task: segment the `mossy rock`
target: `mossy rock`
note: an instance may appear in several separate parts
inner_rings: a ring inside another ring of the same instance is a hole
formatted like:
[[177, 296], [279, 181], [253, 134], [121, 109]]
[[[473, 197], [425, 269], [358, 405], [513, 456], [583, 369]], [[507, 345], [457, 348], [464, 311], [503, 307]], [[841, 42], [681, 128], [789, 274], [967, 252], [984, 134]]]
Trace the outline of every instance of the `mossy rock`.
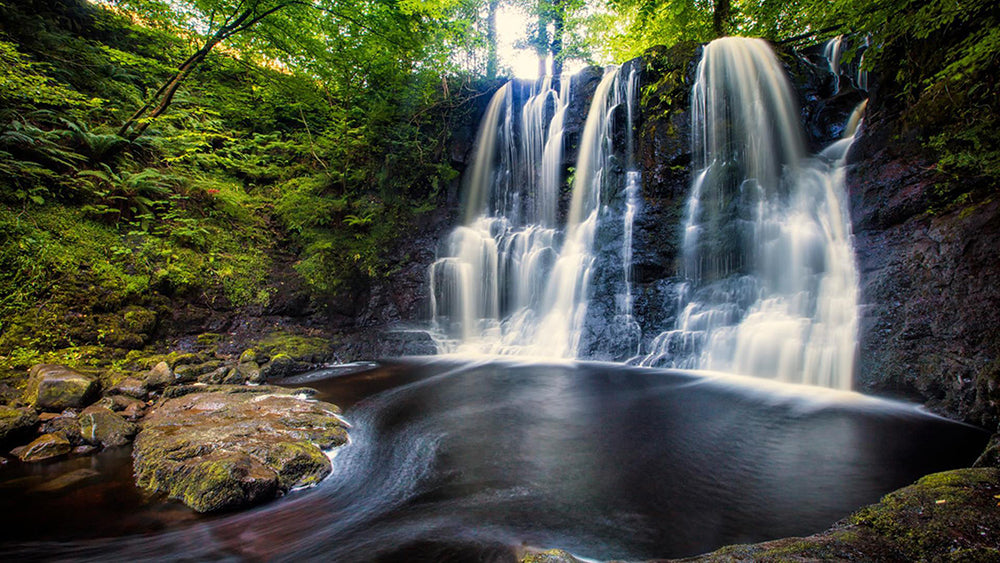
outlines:
[[581, 561], [568, 552], [558, 549], [551, 549], [543, 552], [533, 553], [529, 553], [525, 555], [520, 559], [520, 563], [582, 563]]
[[28, 388], [25, 395], [25, 400], [39, 410], [57, 412], [69, 408], [79, 408], [85, 406], [98, 391], [97, 379], [61, 365], [41, 364], [32, 368], [29, 379]]
[[19, 448], [17, 455], [24, 462], [35, 462], [47, 460], [63, 456], [67, 454], [72, 450], [72, 446], [66, 438], [59, 434], [44, 434], [23, 448]]
[[250, 350], [254, 355], [254, 360], [260, 363], [271, 361], [281, 354], [299, 362], [310, 363], [319, 363], [327, 360], [332, 355], [332, 343], [328, 338], [313, 336], [307, 336], [283, 332], [273, 332], [256, 343]]
[[106, 447], [122, 446], [128, 444], [137, 431], [136, 426], [108, 408], [101, 406], [92, 406], [84, 410], [79, 417], [80, 433], [84, 440], [93, 445], [100, 445]]
[[1000, 509], [1000, 468], [974, 468], [957, 470], [928, 475], [912, 485], [886, 495], [879, 503], [865, 507], [826, 532], [804, 538], [789, 538], [756, 544], [729, 546], [705, 555], [683, 559], [690, 562], [773, 561], [960, 561], [977, 562], [1000, 561]]
[[38, 422], [38, 417], [33, 411], [26, 409], [19, 409], [4, 405], [0, 405], [0, 444], [5, 445], [29, 436]]
[[335, 405], [307, 399], [308, 391], [264, 386], [226, 385], [188, 385], [169, 387], [156, 409], [144, 419], [132, 453], [138, 486], [178, 499], [200, 513], [227, 510], [259, 503], [294, 488], [316, 484], [331, 471], [330, 461], [322, 450], [346, 444], [347, 440], [346, 426], [337, 416], [339, 410]]

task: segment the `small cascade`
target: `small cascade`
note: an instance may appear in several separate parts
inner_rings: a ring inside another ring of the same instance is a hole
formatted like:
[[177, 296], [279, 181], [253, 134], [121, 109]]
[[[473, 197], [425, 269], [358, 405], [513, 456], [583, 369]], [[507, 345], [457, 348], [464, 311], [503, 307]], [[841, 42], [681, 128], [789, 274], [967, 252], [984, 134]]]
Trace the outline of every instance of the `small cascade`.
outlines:
[[716, 370], [844, 389], [850, 389], [855, 355], [858, 314], [857, 277], [844, 191], [844, 160], [854, 135], [832, 145], [818, 155], [807, 159], [791, 88], [781, 67], [767, 43], [759, 39], [725, 38], [710, 42], [699, 65], [693, 93], [694, 171], [683, 231], [683, 274], [686, 280], [678, 292], [678, 314], [674, 327], [653, 339], [650, 353], [636, 360], [638, 364]]
[[835, 79], [835, 84], [834, 93], [838, 92], [840, 89], [841, 70], [840, 65], [844, 44], [843, 35], [838, 35], [828, 40], [824, 47], [823, 56], [827, 61], [829, 70]]
[[[637, 353], [641, 340], [641, 328], [633, 316], [634, 304], [632, 277], [634, 221], [639, 209], [641, 178], [634, 159], [634, 143], [632, 135], [628, 135], [626, 152], [627, 166], [625, 189], [625, 209], [623, 214], [623, 232], [622, 261], [624, 294], [618, 305], [618, 315], [620, 322], [632, 336], [637, 348], [633, 351]], [[636, 68], [632, 68], [628, 77], [625, 88], [626, 119], [629, 124], [635, 123], [637, 81]]]
[[843, 35], [839, 35], [827, 41], [823, 50], [823, 57], [827, 62], [829, 70], [834, 77], [834, 95], [841, 90], [841, 79], [846, 77], [856, 89], [868, 91], [868, 72], [862, 69], [864, 62], [864, 55], [869, 45], [868, 36], [864, 37], [858, 52], [860, 56], [856, 63], [843, 64], [843, 58], [847, 41]]
[[[558, 196], [561, 188], [564, 125], [571, 92], [569, 79], [562, 80], [558, 94], [548, 78], [540, 83], [516, 114], [513, 104], [513, 82], [496, 92], [479, 127], [472, 165], [465, 182], [465, 223], [450, 234], [430, 270], [431, 302], [434, 335], [441, 353], [500, 354], [571, 358], [577, 355], [587, 312], [591, 276], [594, 265], [593, 246], [602, 207], [602, 196], [612, 174], [614, 154], [624, 149], [614, 146], [614, 110], [627, 99], [634, 100], [634, 72], [625, 83], [616, 68], [608, 70], [596, 90], [583, 130], [570, 203], [564, 228], [557, 228]], [[630, 183], [629, 233], [637, 205], [638, 175]], [[629, 123], [634, 109], [631, 101], [627, 108]], [[631, 255], [630, 244], [623, 254]]]

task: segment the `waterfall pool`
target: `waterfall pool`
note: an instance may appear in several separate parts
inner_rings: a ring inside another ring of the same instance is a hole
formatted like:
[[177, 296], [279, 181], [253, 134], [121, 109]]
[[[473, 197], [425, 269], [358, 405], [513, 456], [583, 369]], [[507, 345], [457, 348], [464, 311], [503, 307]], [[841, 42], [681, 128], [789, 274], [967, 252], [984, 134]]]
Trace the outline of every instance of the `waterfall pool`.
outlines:
[[[199, 517], [176, 503], [145, 500], [131, 485], [127, 449], [43, 466], [13, 466], [0, 469], [0, 552], [12, 559], [115, 559], [401, 561], [513, 561], [520, 546], [559, 547], [590, 559], [637, 559], [693, 555], [725, 545], [819, 532], [858, 508], [927, 473], [969, 465], [987, 441], [984, 431], [926, 413], [914, 405], [834, 390], [711, 373], [629, 367], [616, 364], [434, 358], [386, 362], [352, 373], [321, 371], [299, 380], [321, 391], [318, 398], [341, 404], [351, 425], [351, 442], [334, 457], [332, 475], [319, 485], [244, 512]], [[67, 471], [89, 469], [100, 474], [60, 493], [46, 493], [38, 484]]]

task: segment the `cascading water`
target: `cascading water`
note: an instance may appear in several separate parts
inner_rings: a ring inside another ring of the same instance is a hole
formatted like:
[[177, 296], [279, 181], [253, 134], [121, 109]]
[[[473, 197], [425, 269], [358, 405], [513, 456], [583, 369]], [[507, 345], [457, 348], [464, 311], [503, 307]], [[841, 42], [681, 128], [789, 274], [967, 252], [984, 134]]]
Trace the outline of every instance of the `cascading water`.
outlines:
[[843, 65], [842, 61], [847, 41], [842, 34], [832, 38], [824, 45], [823, 56], [827, 60], [828, 69], [835, 78], [834, 93], [840, 92], [842, 76], [846, 76], [857, 89], [868, 91], [868, 82], [867, 71], [863, 70], [864, 60], [864, 54], [869, 45], [869, 39], [865, 37], [859, 50], [860, 56], [856, 64]]
[[694, 176], [684, 224], [683, 248], [685, 284], [680, 292], [679, 312], [674, 328], [655, 337], [648, 355], [637, 360], [639, 364], [717, 370], [845, 389], [850, 389], [856, 347], [858, 293], [849, 219], [844, 202], [844, 160], [854, 133], [807, 160], [795, 102], [782, 68], [767, 43], [759, 39], [725, 38], [710, 42], [699, 65], [693, 93]]
[[[481, 123], [470, 173], [466, 176], [465, 223], [449, 236], [440, 257], [430, 269], [432, 316], [440, 353], [509, 354], [567, 358], [576, 357], [587, 312], [590, 278], [594, 260], [592, 249], [601, 209], [601, 197], [610, 172], [614, 148], [612, 110], [627, 98], [634, 99], [634, 85], [623, 84], [616, 67], [606, 73], [595, 93], [583, 131], [565, 229], [556, 229], [559, 189], [561, 185], [564, 119], [570, 96], [570, 79], [564, 79], [557, 95], [547, 78], [522, 106], [515, 143], [512, 83], [502, 87], [491, 101]], [[639, 189], [637, 174], [633, 193]]]

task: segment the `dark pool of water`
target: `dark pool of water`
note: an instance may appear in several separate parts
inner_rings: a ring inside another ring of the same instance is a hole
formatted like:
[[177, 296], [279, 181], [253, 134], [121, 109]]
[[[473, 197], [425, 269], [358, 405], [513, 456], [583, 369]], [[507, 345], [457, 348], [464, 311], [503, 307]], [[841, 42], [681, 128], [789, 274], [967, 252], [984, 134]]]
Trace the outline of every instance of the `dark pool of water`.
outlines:
[[[986, 442], [984, 432], [924, 413], [911, 405], [810, 388], [759, 383], [752, 380], [598, 364], [547, 365], [488, 362], [429, 361], [392, 363], [358, 373], [323, 372], [304, 379], [326, 399], [345, 407], [353, 441], [335, 457], [333, 475], [320, 485], [250, 511], [198, 518], [175, 503], [148, 502], [127, 483], [127, 451], [33, 469], [8, 467], [0, 470], [0, 553], [12, 558], [247, 560], [412, 561], [511, 561], [517, 546], [562, 547], [584, 557], [634, 559], [693, 555], [724, 545], [818, 532], [863, 505], [930, 472], [968, 465]], [[67, 463], [96, 463], [106, 478], [57, 495], [29, 492]]]

